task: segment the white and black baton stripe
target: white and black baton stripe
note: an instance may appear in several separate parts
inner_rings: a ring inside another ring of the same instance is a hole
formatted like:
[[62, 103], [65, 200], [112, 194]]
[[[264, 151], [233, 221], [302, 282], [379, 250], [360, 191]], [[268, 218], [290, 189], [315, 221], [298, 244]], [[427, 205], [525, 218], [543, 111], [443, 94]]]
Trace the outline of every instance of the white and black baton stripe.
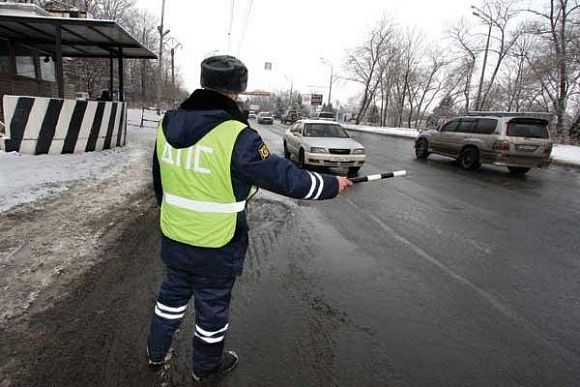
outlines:
[[372, 175], [365, 176], [353, 178], [348, 179], [353, 183], [360, 183], [389, 178], [395, 177], [404, 176], [407, 174], [406, 170], [400, 170], [402, 171], [397, 171]]

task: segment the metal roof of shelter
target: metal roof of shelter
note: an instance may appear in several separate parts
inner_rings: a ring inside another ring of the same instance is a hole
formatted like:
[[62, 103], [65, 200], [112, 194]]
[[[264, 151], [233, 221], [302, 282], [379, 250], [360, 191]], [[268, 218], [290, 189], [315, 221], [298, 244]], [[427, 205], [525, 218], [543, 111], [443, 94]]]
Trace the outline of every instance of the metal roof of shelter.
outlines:
[[95, 58], [131, 58], [156, 59], [157, 56], [141, 44], [114, 21], [95, 19], [65, 18], [38, 16], [4, 15], [0, 14], [0, 35], [13, 41], [47, 53], [55, 54], [58, 50], [57, 45], [59, 34], [61, 38], [62, 57]]

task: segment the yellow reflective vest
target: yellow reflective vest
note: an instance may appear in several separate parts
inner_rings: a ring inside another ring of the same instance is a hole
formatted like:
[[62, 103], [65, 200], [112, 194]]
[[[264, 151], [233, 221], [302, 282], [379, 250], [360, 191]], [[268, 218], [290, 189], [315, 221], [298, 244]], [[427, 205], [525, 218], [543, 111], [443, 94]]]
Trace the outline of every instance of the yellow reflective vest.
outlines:
[[[238, 213], [245, 210], [246, 200], [236, 201], [231, 178], [231, 160], [236, 140], [246, 125], [238, 121], [230, 120], [215, 127], [193, 146], [180, 149], [173, 148], [167, 141], [164, 134], [162, 124], [159, 125], [157, 140], [157, 149], [163, 193], [160, 220], [161, 231], [169, 238], [190, 245], [209, 248], [219, 248], [231, 241], [235, 232]], [[257, 190], [253, 186], [248, 198]]]

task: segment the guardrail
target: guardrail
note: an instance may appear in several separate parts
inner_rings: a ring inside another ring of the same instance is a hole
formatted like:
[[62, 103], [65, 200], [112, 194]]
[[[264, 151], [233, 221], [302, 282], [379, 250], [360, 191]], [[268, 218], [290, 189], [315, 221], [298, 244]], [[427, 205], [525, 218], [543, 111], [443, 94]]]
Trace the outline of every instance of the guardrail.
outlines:
[[[144, 128], [144, 122], [154, 122], [156, 127], [158, 124], [161, 119], [161, 113], [158, 109], [154, 109], [142, 107], [141, 117], [140, 128]], [[155, 114], [160, 118], [154, 119], [146, 118], [145, 116], [145, 112], [150, 112], [155, 110]]]
[[4, 147], [5, 129], [5, 125], [1, 120], [0, 123], [0, 151], [4, 151]]

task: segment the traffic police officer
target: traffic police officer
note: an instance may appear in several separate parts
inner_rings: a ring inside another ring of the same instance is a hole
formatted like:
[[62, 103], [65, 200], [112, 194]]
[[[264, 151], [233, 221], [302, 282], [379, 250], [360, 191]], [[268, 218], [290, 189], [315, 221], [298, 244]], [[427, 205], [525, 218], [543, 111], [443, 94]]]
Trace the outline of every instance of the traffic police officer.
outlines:
[[153, 367], [161, 366], [170, 347], [173, 334], [185, 316], [190, 298], [194, 296], [195, 322], [193, 342], [193, 379], [199, 381], [213, 374], [223, 374], [233, 369], [239, 360], [234, 351], [224, 351], [225, 338], [229, 328], [229, 308], [232, 289], [237, 276], [241, 274], [248, 243], [248, 228], [245, 213], [246, 203], [260, 187], [292, 198], [320, 200], [333, 198], [352, 183], [348, 179], [299, 169], [288, 160], [271, 154], [258, 133], [249, 127], [247, 120], [235, 102], [238, 94], [246, 89], [248, 72], [244, 64], [233, 56], [213, 56], [201, 62], [201, 89], [196, 90], [177, 110], [167, 112], [158, 130], [153, 163], [154, 186], [158, 202], [161, 206], [160, 225], [162, 233], [161, 256], [167, 268], [167, 276], [160, 288], [151, 323], [147, 346], [148, 363]]

